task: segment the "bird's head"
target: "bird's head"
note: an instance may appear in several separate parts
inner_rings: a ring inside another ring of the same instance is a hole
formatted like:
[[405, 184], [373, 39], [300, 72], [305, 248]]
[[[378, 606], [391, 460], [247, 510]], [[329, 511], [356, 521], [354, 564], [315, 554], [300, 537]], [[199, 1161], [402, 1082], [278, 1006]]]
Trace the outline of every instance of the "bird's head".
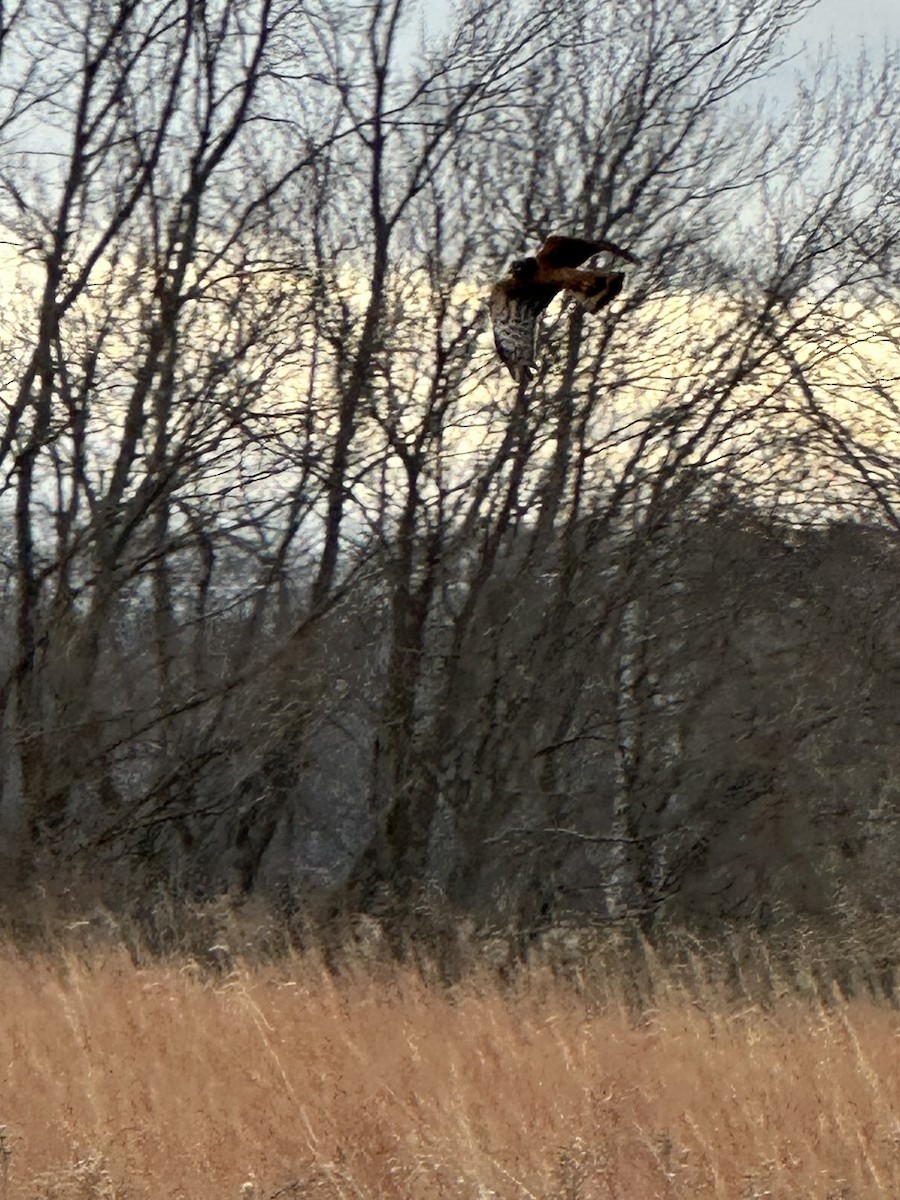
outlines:
[[532, 281], [538, 273], [538, 263], [536, 257], [527, 257], [522, 259], [512, 261], [510, 268], [510, 273], [514, 280], [519, 283], [526, 283]]

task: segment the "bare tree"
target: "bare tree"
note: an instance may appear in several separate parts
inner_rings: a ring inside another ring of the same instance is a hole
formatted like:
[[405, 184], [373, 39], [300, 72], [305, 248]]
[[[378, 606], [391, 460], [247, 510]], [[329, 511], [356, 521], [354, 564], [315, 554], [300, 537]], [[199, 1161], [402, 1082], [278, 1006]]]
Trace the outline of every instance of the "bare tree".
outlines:
[[[155, 697], [140, 723], [179, 705], [202, 684], [175, 667], [185, 637], [175, 638], [177, 600], [195, 587], [200, 626], [204, 624], [216, 551], [264, 522], [272, 501], [245, 506], [242, 473], [270, 474], [260, 447], [258, 407], [304, 349], [294, 328], [310, 298], [273, 253], [272, 205], [296, 191], [297, 180], [320, 153], [311, 132], [272, 127], [265, 114], [290, 99], [290, 86], [279, 75], [281, 30], [292, 10], [272, 5], [123, 4], [22, 7], [11, 31], [8, 140], [3, 219], [27, 301], [5, 340], [20, 369], [0, 445], [8, 504], [14, 523], [18, 615], [16, 645], [4, 694], [18, 730], [23, 796], [32, 835], [66, 809], [69, 782], [80, 751], [96, 754], [84, 737], [100, 657], [122, 600], [147, 595], [153, 616]], [[53, 749], [61, 736], [73, 744], [70, 755]]]

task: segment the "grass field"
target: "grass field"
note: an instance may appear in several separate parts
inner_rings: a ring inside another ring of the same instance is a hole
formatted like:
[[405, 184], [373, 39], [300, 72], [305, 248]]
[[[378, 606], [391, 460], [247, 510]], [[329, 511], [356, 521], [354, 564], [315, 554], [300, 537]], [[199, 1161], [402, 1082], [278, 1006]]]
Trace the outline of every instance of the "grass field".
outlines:
[[647, 1200], [656, 1197], [870, 1198], [900, 1196], [900, 1014], [885, 1001], [786, 992], [761, 1004], [694, 971], [693, 980], [669, 978], [661, 969], [652, 1006], [634, 1007], [610, 980], [595, 988], [532, 965], [510, 984], [484, 971], [453, 987], [428, 983], [418, 971], [374, 965], [329, 974], [313, 955], [204, 975], [190, 960], [136, 964], [122, 947], [87, 952], [0, 952], [0, 1198], [260, 1200], [265, 1197], [506, 1197]]

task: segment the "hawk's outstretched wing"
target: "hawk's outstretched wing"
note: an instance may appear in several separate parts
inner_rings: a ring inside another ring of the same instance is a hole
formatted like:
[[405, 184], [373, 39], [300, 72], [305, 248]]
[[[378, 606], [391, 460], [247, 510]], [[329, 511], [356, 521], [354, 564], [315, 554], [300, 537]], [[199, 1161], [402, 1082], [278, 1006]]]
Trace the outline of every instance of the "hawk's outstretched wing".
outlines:
[[561, 236], [552, 236], [547, 238], [536, 256], [541, 269], [577, 267], [594, 255], [605, 251], [634, 264], [638, 264], [639, 260], [634, 255], [613, 243], [605, 240], [591, 240]]
[[517, 383], [526, 382], [530, 379], [535, 357], [535, 343], [538, 318], [561, 288], [556, 285], [523, 283], [510, 274], [495, 285], [490, 296], [490, 311], [497, 351]]

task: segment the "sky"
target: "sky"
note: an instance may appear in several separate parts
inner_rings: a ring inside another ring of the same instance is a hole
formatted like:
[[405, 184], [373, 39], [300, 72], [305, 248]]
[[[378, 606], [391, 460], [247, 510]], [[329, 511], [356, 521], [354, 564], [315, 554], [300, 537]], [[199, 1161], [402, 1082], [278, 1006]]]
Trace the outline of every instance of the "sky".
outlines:
[[801, 43], [805, 40], [810, 47], [833, 36], [837, 49], [854, 57], [862, 47], [863, 41], [870, 51], [880, 51], [886, 40], [895, 44], [900, 40], [900, 0], [821, 0], [817, 8], [802, 21], [795, 32], [795, 38]]
[[[863, 51], [876, 61], [887, 47], [900, 47], [900, 0], [820, 0], [817, 6], [795, 25], [788, 35], [784, 47], [785, 56], [796, 56], [770, 73], [757, 90], [780, 103], [791, 103], [794, 96], [797, 76], [802, 73], [806, 58], [815, 60], [819, 52], [830, 44], [844, 63], [849, 65], [855, 62]], [[426, 0], [426, 3], [439, 3], [443, 0]]]
[[[819, 0], [818, 5], [800, 21], [788, 37], [787, 52], [802, 54], [804, 47], [814, 53], [831, 39], [841, 56], [852, 62], [864, 48], [875, 57], [887, 46], [900, 47], [900, 0]], [[426, 28], [435, 30], [446, 26], [453, 0], [422, 0], [422, 11]], [[778, 83], [783, 79], [786, 87], [793, 78], [793, 67], [778, 73]]]
[[[895, 42], [900, 41], [900, 0], [820, 0], [818, 7], [798, 25], [795, 37], [798, 46], [805, 40], [808, 44], [813, 45], [832, 36], [853, 55], [859, 48], [859, 39], [865, 39], [871, 49], [879, 49], [886, 38]], [[423, 0], [422, 6], [426, 24], [431, 27], [445, 25], [451, 0]]]

